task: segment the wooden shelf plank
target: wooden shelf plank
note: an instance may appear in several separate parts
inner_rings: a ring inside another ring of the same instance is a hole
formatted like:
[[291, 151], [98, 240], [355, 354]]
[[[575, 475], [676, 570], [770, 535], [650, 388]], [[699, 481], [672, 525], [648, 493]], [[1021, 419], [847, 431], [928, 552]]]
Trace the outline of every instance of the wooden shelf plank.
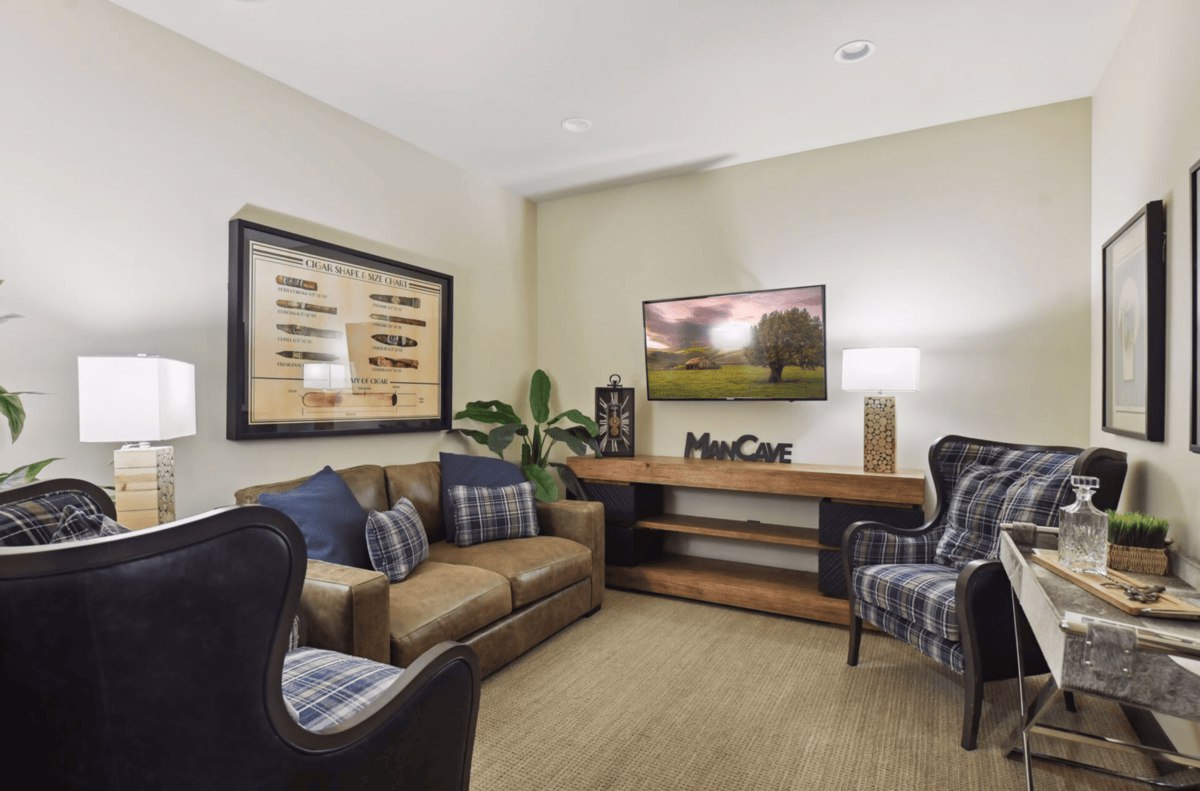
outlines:
[[610, 565], [606, 567], [607, 586], [669, 595], [842, 625], [849, 624], [849, 608], [847, 600], [823, 595], [817, 591], [817, 575], [813, 573], [690, 556], [668, 555], [663, 559], [628, 567]]
[[741, 540], [752, 542], [776, 544], [814, 549], [838, 550], [838, 548], [822, 546], [819, 541], [817, 529], [757, 522], [677, 514], [663, 514], [656, 517], [645, 518], [634, 524], [638, 527], [666, 532], [681, 533]]
[[577, 456], [567, 458], [568, 467], [581, 479], [599, 482], [630, 483], [652, 483], [685, 487], [839, 499], [897, 505], [922, 505], [925, 494], [924, 474], [920, 471], [902, 470], [892, 474], [868, 473], [859, 467], [824, 465], [766, 463], [657, 456], [609, 457], [601, 458]]

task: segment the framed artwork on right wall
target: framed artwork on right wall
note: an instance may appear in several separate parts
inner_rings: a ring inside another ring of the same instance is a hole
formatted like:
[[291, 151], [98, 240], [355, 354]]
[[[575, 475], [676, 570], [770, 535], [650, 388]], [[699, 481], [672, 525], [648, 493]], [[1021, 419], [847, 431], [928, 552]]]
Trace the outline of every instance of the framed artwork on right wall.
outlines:
[[1200, 160], [1191, 167], [1189, 178], [1190, 186], [1190, 212], [1192, 267], [1192, 350], [1190, 416], [1190, 448], [1192, 452], [1200, 453], [1200, 425], [1198, 425], [1197, 404], [1200, 392], [1200, 318], [1197, 313], [1200, 308], [1197, 297], [1197, 278], [1200, 273], [1200, 239], [1198, 239], [1200, 210], [1197, 203], [1200, 192], [1197, 185], [1200, 180]]
[[1102, 431], [1152, 441], [1164, 440], [1166, 299], [1166, 215], [1162, 200], [1150, 202], [1121, 227], [1102, 247], [1103, 283], [1103, 392]]

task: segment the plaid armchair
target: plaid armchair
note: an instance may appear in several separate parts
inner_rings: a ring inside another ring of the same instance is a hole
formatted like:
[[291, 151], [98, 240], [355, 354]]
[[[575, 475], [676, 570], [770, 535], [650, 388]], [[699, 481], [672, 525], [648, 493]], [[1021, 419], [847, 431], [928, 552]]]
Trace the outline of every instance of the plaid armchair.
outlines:
[[[851, 610], [848, 665], [857, 666], [864, 621], [901, 640], [960, 675], [964, 681], [964, 720], [961, 745], [968, 751], [976, 748], [984, 683], [1017, 676], [1013, 615], [1008, 578], [998, 559], [1000, 522], [1020, 521], [1056, 526], [1060, 507], [1074, 500], [1069, 481], [1071, 475], [1096, 475], [1102, 483], [1093, 500], [1100, 509], [1117, 507], [1127, 469], [1125, 453], [1107, 449], [1017, 445], [951, 435], [936, 440], [929, 450], [929, 464], [937, 501], [932, 519], [917, 529], [900, 529], [874, 522], [857, 522], [844, 534], [843, 547]], [[1046, 663], [1031, 638], [1029, 655], [1023, 657], [1027, 675], [1047, 672]]]
[[[0, 492], [0, 680], [11, 715], [0, 726], [0, 758], [12, 776], [38, 777], [38, 787], [61, 789], [114, 789], [411, 788], [448, 790], [468, 788], [480, 688], [479, 662], [470, 647], [442, 642], [403, 669], [311, 646], [297, 647], [289, 637], [306, 570], [303, 535], [292, 521], [274, 509], [256, 506], [223, 509], [152, 529], [124, 533], [108, 521], [115, 515], [111, 498], [92, 484], [73, 480], [54, 480]], [[105, 536], [77, 543], [57, 543], [66, 524], [81, 514], [110, 529]]]

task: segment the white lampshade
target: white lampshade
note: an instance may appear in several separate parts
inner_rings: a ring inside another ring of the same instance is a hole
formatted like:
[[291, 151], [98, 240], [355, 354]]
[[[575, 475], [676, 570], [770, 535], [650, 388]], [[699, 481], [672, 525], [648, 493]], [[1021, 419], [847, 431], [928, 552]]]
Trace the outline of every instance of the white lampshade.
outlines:
[[192, 364], [164, 358], [140, 355], [132, 356], [78, 357], [79, 389], [80, 440], [84, 442], [121, 442], [156, 441], [195, 434], [195, 372]]
[[915, 347], [887, 347], [879, 348], [843, 349], [842, 372], [842, 389], [849, 391], [893, 392], [910, 392], [919, 390], [920, 350]]

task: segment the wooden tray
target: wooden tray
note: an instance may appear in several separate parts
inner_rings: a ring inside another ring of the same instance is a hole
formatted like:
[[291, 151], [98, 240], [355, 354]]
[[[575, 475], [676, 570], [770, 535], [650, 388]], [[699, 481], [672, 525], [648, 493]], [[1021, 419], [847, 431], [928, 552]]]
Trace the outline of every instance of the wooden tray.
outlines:
[[1031, 554], [1031, 560], [1104, 600], [1126, 613], [1137, 616], [1194, 620], [1200, 620], [1200, 607], [1168, 593], [1160, 593], [1158, 601], [1144, 604], [1128, 599], [1121, 588], [1103, 586], [1106, 581], [1110, 581], [1139, 586], [1141, 582], [1118, 571], [1109, 570], [1106, 579], [1097, 575], [1075, 573], [1059, 563], [1057, 550], [1036, 549]]

